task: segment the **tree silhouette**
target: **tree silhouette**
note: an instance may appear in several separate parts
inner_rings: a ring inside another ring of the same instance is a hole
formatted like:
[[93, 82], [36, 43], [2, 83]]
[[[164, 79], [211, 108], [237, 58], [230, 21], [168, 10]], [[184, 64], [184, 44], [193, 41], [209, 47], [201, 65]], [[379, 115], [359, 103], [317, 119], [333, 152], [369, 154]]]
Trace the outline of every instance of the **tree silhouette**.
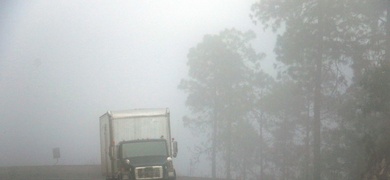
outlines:
[[212, 177], [217, 178], [217, 152], [224, 152], [224, 157], [227, 178], [231, 178], [231, 160], [233, 148], [232, 142], [234, 129], [233, 124], [242, 120], [242, 119], [250, 108], [252, 91], [250, 81], [258, 65], [258, 61], [264, 56], [255, 52], [251, 45], [250, 41], [255, 38], [255, 34], [249, 31], [245, 33], [232, 29], [222, 31], [219, 35], [205, 35], [202, 42], [195, 47], [190, 49], [188, 56], [189, 78], [181, 81], [179, 88], [188, 94], [186, 104], [193, 115], [184, 118], [184, 123], [196, 131], [202, 129], [201, 133], [208, 133], [207, 137], [211, 142], [211, 146], [210, 150], [204, 150], [211, 156], [212, 170]]

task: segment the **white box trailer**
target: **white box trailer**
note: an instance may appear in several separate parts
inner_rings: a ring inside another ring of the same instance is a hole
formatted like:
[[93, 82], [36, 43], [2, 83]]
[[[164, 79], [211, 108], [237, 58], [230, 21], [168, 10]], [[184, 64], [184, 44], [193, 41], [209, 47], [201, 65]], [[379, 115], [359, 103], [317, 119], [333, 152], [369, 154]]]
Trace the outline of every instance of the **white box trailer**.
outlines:
[[120, 111], [109, 111], [100, 117], [100, 131], [101, 153], [101, 168], [103, 176], [106, 176], [106, 179], [176, 179], [176, 173], [173, 166], [172, 157], [176, 157], [177, 153], [177, 143], [171, 138], [170, 121], [170, 113], [168, 108], [162, 109], [139, 109]]

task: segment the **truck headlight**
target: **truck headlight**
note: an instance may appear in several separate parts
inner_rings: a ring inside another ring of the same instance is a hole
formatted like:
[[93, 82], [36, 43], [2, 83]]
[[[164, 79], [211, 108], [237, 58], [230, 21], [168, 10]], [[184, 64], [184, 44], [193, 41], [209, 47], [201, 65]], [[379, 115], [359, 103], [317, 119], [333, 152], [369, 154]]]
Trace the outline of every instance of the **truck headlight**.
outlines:
[[172, 158], [171, 157], [167, 157], [167, 167], [170, 171], [171, 170], [173, 169], [173, 165]]

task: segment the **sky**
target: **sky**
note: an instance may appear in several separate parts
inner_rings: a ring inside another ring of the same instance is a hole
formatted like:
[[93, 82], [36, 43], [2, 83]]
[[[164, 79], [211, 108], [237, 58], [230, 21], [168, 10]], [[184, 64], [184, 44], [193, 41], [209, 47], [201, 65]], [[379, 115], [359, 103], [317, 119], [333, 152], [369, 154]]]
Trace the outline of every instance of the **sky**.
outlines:
[[[100, 164], [99, 117], [109, 110], [119, 110], [141, 108], [169, 108], [171, 113], [172, 134], [179, 144], [179, 155], [174, 161], [178, 174], [188, 175], [192, 148], [195, 140], [189, 130], [183, 126], [182, 117], [189, 112], [185, 105], [186, 94], [177, 88], [181, 80], [187, 77], [188, 70], [186, 57], [190, 48], [196, 46], [206, 34], [217, 34], [227, 28], [233, 28], [243, 31], [254, 30], [258, 37], [255, 43], [256, 50], [267, 54], [266, 62], [271, 61], [275, 37], [269, 32], [264, 32], [262, 28], [253, 24], [249, 16], [251, 5], [257, 0], [219, 0], [173, 1], [137, 0], [119, 1], [33, 0], [31, 1], [0, 1], [0, 8], [0, 166], [31, 165], [50, 165], [56, 162], [53, 158], [53, 148], [60, 148], [61, 157], [58, 164]], [[272, 66], [265, 65], [266, 71]]]

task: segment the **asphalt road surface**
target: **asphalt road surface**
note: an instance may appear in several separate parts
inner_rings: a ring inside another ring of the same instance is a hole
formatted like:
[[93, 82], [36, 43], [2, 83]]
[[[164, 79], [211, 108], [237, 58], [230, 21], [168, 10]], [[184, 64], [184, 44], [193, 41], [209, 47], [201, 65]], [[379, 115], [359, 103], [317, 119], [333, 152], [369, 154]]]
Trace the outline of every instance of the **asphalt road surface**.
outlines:
[[[27, 179], [32, 180], [105, 180], [105, 177], [102, 176], [100, 172], [100, 165], [56, 165], [52, 166], [24, 166], [14, 167], [16, 166], [10, 167], [0, 167], [0, 180], [23, 180]], [[210, 180], [210, 178], [192, 177], [178, 176], [176, 180]]]

